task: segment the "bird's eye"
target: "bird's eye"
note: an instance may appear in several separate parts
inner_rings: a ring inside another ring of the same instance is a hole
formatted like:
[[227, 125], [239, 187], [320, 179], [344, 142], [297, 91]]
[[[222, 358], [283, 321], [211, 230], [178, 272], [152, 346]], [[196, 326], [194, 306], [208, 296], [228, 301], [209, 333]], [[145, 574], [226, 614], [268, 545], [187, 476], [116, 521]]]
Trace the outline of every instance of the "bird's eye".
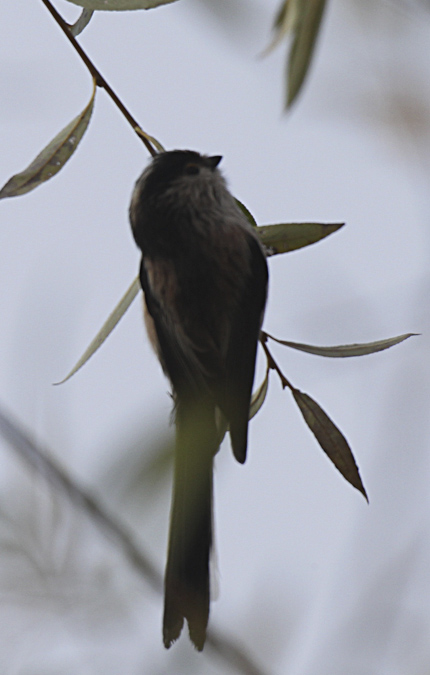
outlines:
[[195, 175], [199, 173], [200, 169], [198, 165], [193, 163], [190, 163], [185, 166], [185, 173], [189, 175]]

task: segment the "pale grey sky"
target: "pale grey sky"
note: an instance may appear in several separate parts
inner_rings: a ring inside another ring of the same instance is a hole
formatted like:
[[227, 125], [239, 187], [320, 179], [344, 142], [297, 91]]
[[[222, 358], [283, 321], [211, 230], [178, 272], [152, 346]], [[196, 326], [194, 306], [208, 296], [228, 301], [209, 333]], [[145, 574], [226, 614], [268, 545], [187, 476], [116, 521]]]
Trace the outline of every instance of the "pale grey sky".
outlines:
[[[330, 1], [313, 69], [303, 94], [290, 114], [282, 115], [285, 47], [262, 60], [277, 0], [221, 2], [215, 12], [210, 1], [183, 0], [150, 12], [97, 14], [79, 40], [145, 130], [169, 148], [186, 147], [224, 156], [221, 166], [235, 195], [248, 205], [260, 224], [288, 221], [347, 222], [347, 227], [318, 245], [270, 260], [270, 299], [264, 327], [278, 337], [316, 344], [338, 344], [374, 340], [406, 332], [423, 334], [389, 351], [361, 359], [326, 360], [277, 347], [272, 350], [293, 384], [315, 398], [344, 432], [353, 449], [371, 504], [342, 479], [317, 445], [290, 396], [273, 373], [267, 402], [251, 425], [249, 459], [243, 468], [234, 462], [227, 443], [219, 453], [216, 474], [216, 531], [220, 594], [211, 611], [211, 625], [239, 641], [272, 675], [423, 675], [430, 671], [429, 557], [430, 553], [429, 443], [430, 363], [429, 356], [430, 94], [430, 15], [395, 2]], [[28, 195], [0, 202], [0, 402], [85, 485], [94, 490], [117, 517], [127, 522], [163, 569], [170, 497], [168, 480], [151, 489], [138, 478], [159, 436], [169, 432], [170, 403], [167, 383], [145, 337], [138, 300], [101, 350], [72, 381], [60, 387], [51, 387], [69, 371], [136, 274], [140, 258], [131, 236], [127, 213], [132, 186], [147, 161], [147, 153], [103, 91], [98, 91], [93, 121], [76, 154], [56, 178]], [[0, 662], [2, 673], [51, 674], [226, 673], [225, 667], [208, 654], [194, 654], [185, 636], [167, 653], [161, 643], [161, 601], [131, 570], [111, 545], [20, 464], [0, 438], [0, 598]], [[85, 106], [91, 91], [90, 77], [40, 1], [0, 4], [0, 184], [29, 164], [42, 147]], [[79, 10], [63, 0], [56, 5], [72, 21]]]

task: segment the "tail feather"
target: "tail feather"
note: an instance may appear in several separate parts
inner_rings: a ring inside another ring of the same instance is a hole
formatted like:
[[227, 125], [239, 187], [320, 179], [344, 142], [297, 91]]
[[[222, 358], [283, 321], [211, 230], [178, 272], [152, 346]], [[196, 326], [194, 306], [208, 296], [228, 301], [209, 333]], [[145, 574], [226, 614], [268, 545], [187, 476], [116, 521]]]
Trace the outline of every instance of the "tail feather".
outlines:
[[176, 440], [174, 478], [167, 565], [165, 575], [165, 595], [163, 629], [164, 644], [168, 648], [180, 636], [185, 618], [188, 623], [190, 638], [199, 651], [203, 649], [208, 621], [210, 599], [209, 560], [212, 543], [213, 469], [213, 458], [218, 448], [214, 406], [204, 402], [190, 403], [178, 402], [176, 413]]

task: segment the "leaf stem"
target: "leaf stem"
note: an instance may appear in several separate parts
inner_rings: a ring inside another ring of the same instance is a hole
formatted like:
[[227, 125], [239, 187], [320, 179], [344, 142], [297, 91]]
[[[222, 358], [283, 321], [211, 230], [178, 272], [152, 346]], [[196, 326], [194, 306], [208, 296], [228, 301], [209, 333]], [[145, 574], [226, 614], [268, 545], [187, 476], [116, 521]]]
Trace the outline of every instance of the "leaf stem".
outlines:
[[113, 101], [117, 107], [126, 119], [152, 156], [156, 155], [157, 151], [144, 134], [140, 133], [141, 129], [139, 124], [133, 117], [90, 59], [71, 32], [68, 25], [54, 7], [49, 0], [41, 0], [46, 7], [69, 41], [77, 52], [96, 82], [97, 86], [104, 89]]
[[285, 376], [276, 362], [271, 353], [267, 345], [268, 334], [263, 331], [260, 331], [260, 342], [265, 352], [269, 368], [276, 371], [281, 381], [284, 390], [287, 386], [292, 392], [296, 390], [293, 386]]

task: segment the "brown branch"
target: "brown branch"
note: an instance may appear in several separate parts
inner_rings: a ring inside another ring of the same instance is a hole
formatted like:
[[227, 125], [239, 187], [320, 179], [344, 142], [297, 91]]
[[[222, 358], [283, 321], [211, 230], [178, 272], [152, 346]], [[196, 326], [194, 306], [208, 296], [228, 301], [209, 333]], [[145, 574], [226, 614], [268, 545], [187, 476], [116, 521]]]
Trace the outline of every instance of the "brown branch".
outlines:
[[85, 52], [69, 29], [68, 25], [54, 7], [49, 0], [42, 0], [42, 1], [78, 54], [95, 80], [98, 87], [103, 88], [107, 93], [132, 127], [135, 132], [146, 147], [152, 156], [156, 155], [157, 151], [150, 142], [148, 138], [143, 134], [140, 126], [130, 113], [114, 91], [107, 82]]

